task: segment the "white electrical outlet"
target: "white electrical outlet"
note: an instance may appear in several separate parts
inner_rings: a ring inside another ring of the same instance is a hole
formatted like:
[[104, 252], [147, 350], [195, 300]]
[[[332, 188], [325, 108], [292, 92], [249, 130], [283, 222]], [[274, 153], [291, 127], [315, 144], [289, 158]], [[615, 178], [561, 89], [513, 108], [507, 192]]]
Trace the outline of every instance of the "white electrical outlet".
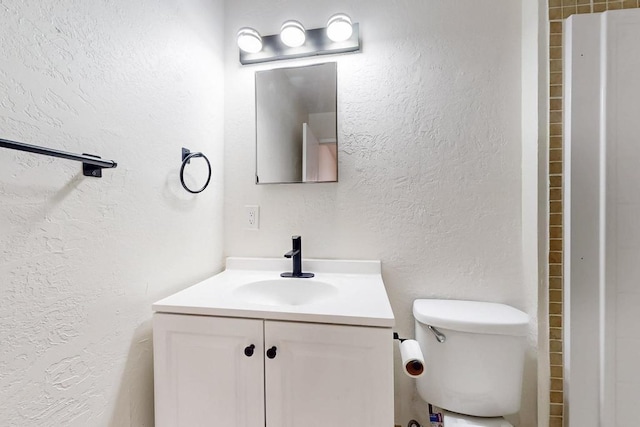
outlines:
[[255, 230], [259, 229], [259, 206], [253, 205], [245, 205], [245, 229], [251, 229]]

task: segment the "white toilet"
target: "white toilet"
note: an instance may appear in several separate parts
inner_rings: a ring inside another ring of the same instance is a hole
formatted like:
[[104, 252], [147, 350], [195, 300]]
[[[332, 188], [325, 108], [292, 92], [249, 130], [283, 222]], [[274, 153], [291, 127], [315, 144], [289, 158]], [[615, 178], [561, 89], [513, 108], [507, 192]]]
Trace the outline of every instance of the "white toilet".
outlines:
[[527, 314], [507, 305], [483, 302], [453, 300], [421, 299], [414, 301], [413, 312], [415, 319], [415, 336], [423, 353], [425, 362], [425, 374], [416, 379], [418, 392], [423, 400], [444, 410], [444, 427], [512, 427], [502, 416], [515, 413], [520, 409], [523, 369], [529, 318]]

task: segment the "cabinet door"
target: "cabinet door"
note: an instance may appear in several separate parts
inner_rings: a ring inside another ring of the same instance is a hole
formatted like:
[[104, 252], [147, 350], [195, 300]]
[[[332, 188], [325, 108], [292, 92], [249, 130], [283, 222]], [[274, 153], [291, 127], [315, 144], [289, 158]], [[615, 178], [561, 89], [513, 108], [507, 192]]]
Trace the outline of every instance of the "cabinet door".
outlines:
[[[180, 427], [219, 426], [230, 427], [264, 427], [264, 379], [263, 320], [223, 318], [156, 313], [154, 317], [153, 329], [154, 345], [155, 411], [155, 427]], [[245, 348], [253, 344], [255, 348], [252, 357], [245, 355]]]
[[393, 427], [393, 342], [391, 329], [287, 322], [265, 321], [265, 349], [277, 348], [274, 358], [265, 357], [266, 427], [351, 427], [355, 426], [382, 427]]

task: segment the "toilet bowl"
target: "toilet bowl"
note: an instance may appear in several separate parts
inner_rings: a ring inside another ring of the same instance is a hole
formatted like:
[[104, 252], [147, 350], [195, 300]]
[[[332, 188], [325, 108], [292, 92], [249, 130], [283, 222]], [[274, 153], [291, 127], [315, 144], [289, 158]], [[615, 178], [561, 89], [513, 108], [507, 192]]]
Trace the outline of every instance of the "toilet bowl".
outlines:
[[413, 311], [415, 322], [415, 336], [424, 355], [425, 367], [424, 375], [416, 379], [417, 392], [423, 400], [446, 411], [444, 418], [445, 427], [458, 426], [507, 427], [511, 426], [502, 416], [518, 412], [520, 408], [523, 371], [529, 318], [526, 314], [512, 307], [502, 304], [472, 301], [431, 299], [414, 300]]
[[492, 418], [475, 417], [444, 411], [443, 416], [443, 422], [445, 427], [514, 427], [511, 423], [507, 422], [503, 417], [490, 417]]

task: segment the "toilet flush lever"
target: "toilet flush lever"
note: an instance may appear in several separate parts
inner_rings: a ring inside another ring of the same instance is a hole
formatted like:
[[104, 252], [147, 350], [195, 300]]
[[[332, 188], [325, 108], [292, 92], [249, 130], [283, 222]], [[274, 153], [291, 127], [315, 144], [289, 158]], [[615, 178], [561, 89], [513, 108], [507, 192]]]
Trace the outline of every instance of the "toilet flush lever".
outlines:
[[439, 343], [443, 343], [446, 341], [446, 337], [444, 334], [434, 327], [430, 325], [427, 325], [428, 329], [434, 334], [436, 338]]

